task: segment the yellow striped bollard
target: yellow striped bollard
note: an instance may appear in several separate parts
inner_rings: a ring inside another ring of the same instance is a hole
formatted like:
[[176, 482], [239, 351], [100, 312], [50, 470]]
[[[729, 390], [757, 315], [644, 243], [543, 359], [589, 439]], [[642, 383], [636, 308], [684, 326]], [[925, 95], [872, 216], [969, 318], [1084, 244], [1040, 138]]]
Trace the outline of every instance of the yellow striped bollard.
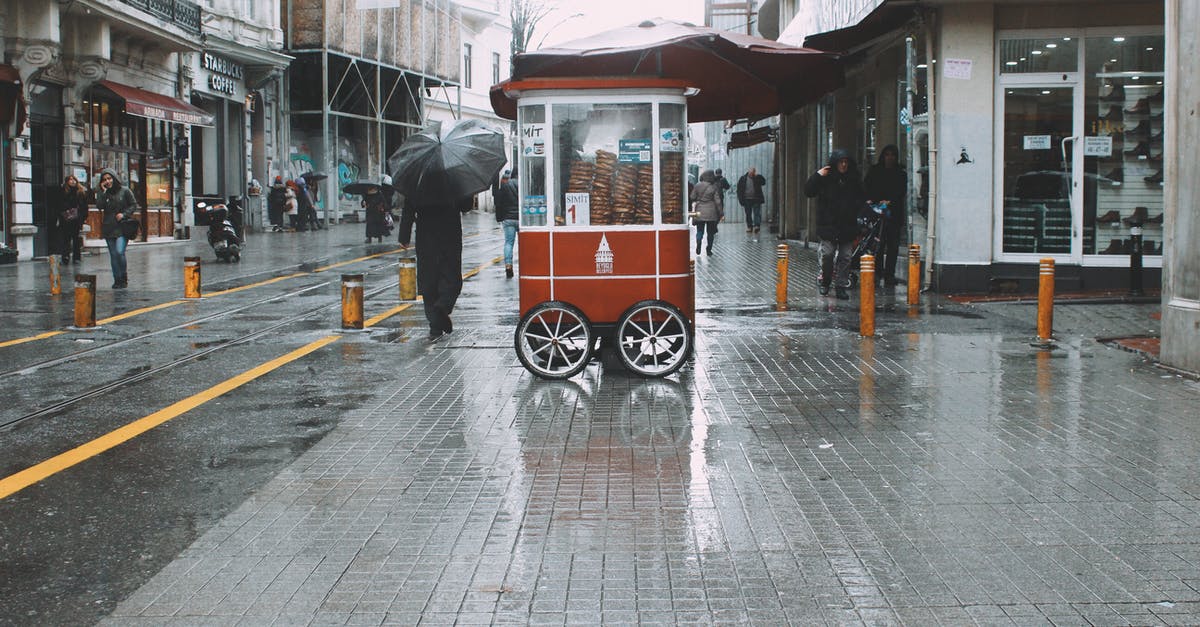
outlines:
[[1044, 342], [1049, 341], [1052, 334], [1053, 310], [1055, 271], [1055, 263], [1053, 258], [1042, 258], [1039, 265], [1039, 281], [1037, 323], [1038, 338]]
[[776, 295], [776, 311], [783, 311], [787, 309], [788, 287], [788, 272], [789, 258], [788, 254], [789, 250], [787, 244], [779, 244], [777, 247], [777, 272]]
[[871, 255], [863, 255], [860, 259], [860, 335], [871, 338], [875, 332], [875, 258]]
[[342, 279], [342, 329], [351, 330], [360, 330], [364, 328], [363, 305], [364, 283], [364, 274], [343, 274]]
[[184, 264], [184, 297], [190, 299], [196, 299], [201, 298], [201, 272], [200, 265], [202, 260], [198, 257], [185, 257]]
[[911, 306], [919, 304], [919, 296], [921, 276], [920, 245], [912, 244], [909, 249], [907, 293], [907, 304]]
[[415, 300], [417, 296], [416, 281], [416, 263], [414, 259], [401, 258], [399, 262], [399, 296], [400, 300], [405, 301]]
[[61, 294], [61, 278], [58, 257], [51, 253], [49, 260], [50, 294], [56, 296]]
[[96, 275], [75, 275], [74, 327], [82, 329], [95, 328], [96, 320], [95, 307]]

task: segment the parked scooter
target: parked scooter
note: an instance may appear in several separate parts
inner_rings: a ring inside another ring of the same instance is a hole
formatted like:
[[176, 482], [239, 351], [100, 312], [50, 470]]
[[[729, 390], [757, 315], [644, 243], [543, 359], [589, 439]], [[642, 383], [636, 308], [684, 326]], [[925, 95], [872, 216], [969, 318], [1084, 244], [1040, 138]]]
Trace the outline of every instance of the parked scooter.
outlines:
[[[205, 211], [209, 221], [207, 236], [208, 241], [218, 259], [227, 262], [240, 262], [240, 254], [243, 242], [236, 224], [240, 221], [241, 215], [240, 203], [233, 203], [232, 207], [223, 203], [210, 206], [202, 202], [197, 204], [197, 209]], [[230, 200], [237, 200], [234, 196]]]

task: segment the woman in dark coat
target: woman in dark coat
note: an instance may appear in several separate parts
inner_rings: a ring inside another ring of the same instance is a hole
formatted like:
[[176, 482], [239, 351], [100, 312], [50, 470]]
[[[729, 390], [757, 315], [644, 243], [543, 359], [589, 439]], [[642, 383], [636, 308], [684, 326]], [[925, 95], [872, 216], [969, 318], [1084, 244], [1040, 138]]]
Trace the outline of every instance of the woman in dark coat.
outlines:
[[81, 255], [83, 239], [81, 233], [82, 226], [86, 221], [88, 213], [87, 191], [74, 175], [67, 175], [63, 187], [62, 204], [57, 216], [57, 229], [61, 242], [60, 246], [62, 264], [66, 265], [70, 263], [72, 259], [78, 264], [81, 260]]
[[906, 170], [899, 161], [899, 151], [896, 145], [887, 145], [882, 150], [878, 162], [869, 170], [864, 182], [865, 192], [870, 201], [888, 201], [888, 216], [884, 224], [882, 280], [885, 285], [891, 286], [896, 284], [895, 272], [901, 234], [906, 224], [906, 202], [908, 191]]
[[370, 243], [374, 237], [381, 243], [384, 236], [391, 234], [386, 222], [386, 215], [389, 209], [388, 197], [383, 193], [379, 187], [370, 187], [364, 195], [362, 205], [365, 209], [366, 213], [365, 219], [366, 243]]
[[819, 292], [826, 296], [833, 281], [838, 299], [848, 299], [849, 275], [852, 247], [859, 230], [857, 219], [865, 205], [866, 197], [863, 186], [854, 162], [844, 150], [833, 150], [828, 164], [810, 176], [805, 185], [805, 196], [817, 198], [817, 235], [820, 240], [820, 254], [821, 272], [819, 280]]
[[125, 186], [115, 171], [109, 167], [102, 170], [96, 197], [96, 206], [103, 213], [101, 231], [108, 248], [114, 281], [113, 288], [117, 290], [128, 286], [126, 251], [128, 240], [122, 232], [119, 223], [124, 217], [133, 215], [137, 208], [137, 203], [132, 190]]

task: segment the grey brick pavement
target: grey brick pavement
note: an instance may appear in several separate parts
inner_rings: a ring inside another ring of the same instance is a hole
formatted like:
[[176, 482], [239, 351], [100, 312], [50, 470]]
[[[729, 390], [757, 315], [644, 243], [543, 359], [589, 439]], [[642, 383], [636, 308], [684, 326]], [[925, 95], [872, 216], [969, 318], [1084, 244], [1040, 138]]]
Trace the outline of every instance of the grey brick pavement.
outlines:
[[913, 316], [882, 293], [877, 338], [858, 338], [855, 305], [815, 296], [814, 251], [793, 246], [791, 312], [773, 312], [773, 242], [722, 232], [715, 257], [698, 260], [698, 339], [694, 363], [669, 380], [637, 380], [609, 363], [560, 384], [537, 380], [521, 368], [510, 345], [516, 318], [515, 290], [494, 266], [467, 283], [452, 341], [439, 345], [362, 343], [362, 350], [394, 352], [395, 369], [367, 408], [340, 417], [339, 426], [116, 609], [110, 625], [635, 624], [1200, 625], [1200, 384], [1157, 369], [1134, 355], [1097, 344], [1093, 337], [1150, 328], [1153, 305], [1088, 305], [1059, 308], [1056, 349], [1034, 349], [1032, 309], [1015, 305], [962, 306], [935, 300]]

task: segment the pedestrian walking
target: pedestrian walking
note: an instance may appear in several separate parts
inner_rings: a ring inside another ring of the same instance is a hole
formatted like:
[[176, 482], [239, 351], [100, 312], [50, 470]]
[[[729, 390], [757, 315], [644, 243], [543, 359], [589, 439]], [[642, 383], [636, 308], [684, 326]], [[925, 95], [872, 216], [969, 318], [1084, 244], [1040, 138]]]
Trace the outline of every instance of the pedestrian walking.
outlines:
[[462, 228], [460, 207], [470, 208], [460, 200], [449, 201], [434, 197], [408, 197], [402, 215], [398, 237], [401, 246], [406, 249], [412, 239], [414, 224], [416, 228], [417, 283], [430, 329], [428, 337], [431, 342], [436, 342], [453, 331], [451, 314], [462, 288]]
[[820, 253], [821, 272], [819, 278], [819, 293], [827, 296], [832, 281], [836, 291], [836, 298], [843, 300], [849, 299], [848, 288], [852, 246], [858, 233], [857, 217], [866, 204], [866, 196], [856, 166], [845, 150], [832, 151], [828, 164], [810, 176], [805, 185], [806, 197], [817, 198], [817, 234], [820, 241]]
[[323, 228], [317, 215], [313, 193], [304, 177], [298, 177], [294, 179], [296, 186], [295, 192], [297, 199], [299, 217], [297, 230], [301, 231], [312, 230], [317, 230]]
[[519, 225], [519, 195], [518, 184], [514, 174], [506, 169], [497, 180], [493, 182], [492, 192], [495, 208], [495, 220], [502, 225], [504, 236], [504, 252], [505, 273], [507, 278], [513, 278], [514, 274], [513, 265], [513, 252]]
[[283, 218], [286, 212], [287, 188], [283, 180], [282, 176], [276, 176], [267, 197], [268, 217], [273, 232], [280, 232], [284, 231]]
[[86, 221], [88, 213], [87, 190], [74, 175], [68, 175], [64, 181], [61, 205], [56, 217], [56, 231], [59, 235], [61, 259], [63, 265], [67, 265], [73, 260], [78, 264], [81, 260], [83, 238], [81, 232], [83, 225]]
[[762, 205], [765, 201], [765, 188], [766, 182], [765, 177], [757, 173], [756, 168], [752, 167], [738, 180], [736, 191], [738, 200], [742, 206], [746, 217], [747, 232], [759, 233], [761, 222]]
[[98, 190], [96, 194], [96, 206], [102, 213], [101, 231], [109, 252], [111, 269], [114, 278], [113, 289], [121, 289], [128, 287], [126, 251], [128, 240], [122, 231], [119, 222], [134, 212], [137, 208], [136, 198], [131, 190], [123, 184], [116, 172], [110, 168], [104, 168], [101, 172]]
[[882, 282], [889, 287], [897, 284], [895, 273], [901, 234], [906, 224], [906, 201], [908, 193], [907, 171], [899, 161], [899, 151], [897, 146], [889, 144], [882, 149], [878, 162], [869, 169], [864, 181], [865, 192], [869, 202], [886, 201], [888, 213], [884, 223], [883, 236], [883, 249]]
[[696, 254], [700, 255], [703, 239], [707, 231], [708, 237], [706, 252], [708, 256], [712, 256], [715, 237], [718, 231], [718, 223], [724, 219], [724, 207], [723, 194], [720, 188], [716, 174], [711, 170], [706, 170], [699, 176], [699, 181], [691, 191], [689, 198], [696, 213], [695, 221], [696, 229]]
[[388, 200], [382, 191], [380, 186], [371, 186], [365, 192], [361, 203], [365, 210], [365, 227], [366, 243], [371, 243], [373, 238], [381, 243], [384, 236], [388, 235], [390, 230], [387, 224], [388, 206]]
[[284, 212], [288, 219], [290, 230], [295, 231], [300, 230], [299, 215], [298, 186], [294, 179], [288, 179], [285, 184], [285, 189]]
[[726, 192], [731, 189], [731, 185], [723, 175], [723, 170], [719, 168], [715, 170], [716, 184], [719, 190], [723, 200]]

